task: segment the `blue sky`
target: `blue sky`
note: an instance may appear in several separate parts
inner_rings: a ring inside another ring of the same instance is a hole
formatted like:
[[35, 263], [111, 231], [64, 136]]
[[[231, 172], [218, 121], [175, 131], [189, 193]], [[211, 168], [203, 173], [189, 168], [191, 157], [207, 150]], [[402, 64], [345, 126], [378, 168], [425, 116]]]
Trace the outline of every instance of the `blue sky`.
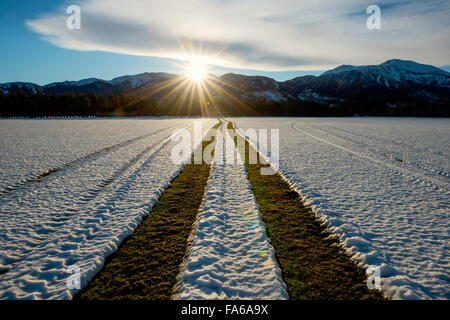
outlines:
[[[448, 4], [444, 1], [435, 1], [429, 6], [411, 1], [386, 1], [380, 4], [386, 21], [384, 29], [378, 33], [367, 31], [365, 27], [367, 1], [347, 1], [345, 5], [333, 7], [335, 2], [323, 1], [322, 6], [316, 5], [317, 1], [307, 2], [301, 6], [295, 1], [265, 2], [261, 5], [253, 0], [244, 1], [230, 0], [226, 2], [215, 0], [185, 0], [181, 8], [178, 0], [155, 1], [119, 0], [83, 0], [67, 2], [59, 0], [1, 0], [0, 5], [0, 22], [2, 45], [0, 52], [0, 82], [23, 81], [44, 84], [56, 81], [75, 80], [92, 77], [108, 79], [127, 74], [162, 71], [176, 73], [182, 73], [177, 59], [186, 57], [177, 52], [177, 41], [184, 39], [194, 47], [194, 52], [198, 54], [200, 39], [204, 47], [201, 55], [216, 56], [215, 50], [221, 52], [212, 68], [212, 72], [218, 75], [228, 72], [256, 75], [264, 75], [283, 80], [306, 74], [320, 74], [324, 70], [343, 64], [378, 64], [390, 58], [402, 58], [435, 65], [442, 67], [450, 64], [448, 60]], [[63, 9], [70, 3], [79, 3], [82, 9], [82, 30], [78, 33], [61, 28], [67, 16]], [[409, 19], [416, 21], [419, 16], [422, 24], [412, 31]], [[124, 25], [135, 31], [130, 33], [124, 32]], [[440, 4], [444, 7], [436, 10], [429, 9]], [[374, 46], [368, 51], [361, 51], [368, 46]], [[433, 36], [427, 35], [428, 30], [433, 30]], [[170, 38], [175, 33], [178, 39]], [[200, 2], [202, 7], [195, 7]]]
[[[37, 1], [31, 0], [1, 0], [0, 5], [0, 25], [3, 48], [0, 52], [0, 83], [17, 81], [32, 82], [42, 85], [57, 81], [76, 80], [93, 77], [110, 80], [115, 77], [130, 74], [136, 74], [144, 72], [158, 72], [181, 73], [177, 61], [161, 58], [138, 56], [97, 51], [91, 52], [85, 52], [61, 48], [50, 43], [42, 40], [40, 35], [33, 32], [27, 27], [25, 21], [36, 17], [43, 12], [50, 12], [63, 3], [61, 0], [41, 0]], [[233, 72], [252, 75], [263, 75], [285, 80], [304, 74], [320, 74], [322, 71], [299, 71], [267, 72], [255, 70], [245, 70], [216, 67], [213, 71], [219, 75], [228, 72]]]
[[0, 5], [0, 25], [3, 48], [0, 52], [0, 82], [24, 81], [45, 84], [56, 81], [71, 80], [78, 80], [91, 77], [110, 79], [120, 75], [141, 73], [147, 71], [175, 71], [174, 65], [170, 63], [165, 59], [100, 52], [84, 52], [60, 48], [42, 40], [40, 35], [32, 32], [26, 25], [25, 20], [34, 18], [41, 13], [52, 10], [61, 4], [60, 0], [19, 1], [15, 0], [1, 0]]

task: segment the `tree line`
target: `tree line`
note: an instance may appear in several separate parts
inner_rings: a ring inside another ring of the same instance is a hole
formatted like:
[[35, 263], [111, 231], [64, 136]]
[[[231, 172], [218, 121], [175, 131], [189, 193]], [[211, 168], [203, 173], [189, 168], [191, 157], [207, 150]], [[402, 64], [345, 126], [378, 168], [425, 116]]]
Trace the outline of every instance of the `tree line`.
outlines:
[[[93, 93], [83, 94], [69, 94], [55, 95], [51, 93], [44, 93], [41, 91], [31, 94], [27, 94], [23, 90], [19, 89], [13, 93], [4, 94], [0, 90], [0, 117], [24, 117], [69, 116], [114, 116], [137, 115], [145, 115], [146, 110], [136, 110], [138, 100], [133, 96], [125, 94], [114, 94], [106, 96]], [[150, 113], [159, 106], [156, 101], [146, 101], [146, 105], [151, 108]]]
[[217, 102], [213, 105], [206, 105], [195, 99], [191, 101], [183, 101], [177, 104], [174, 100], [163, 101], [150, 97], [140, 97], [129, 94], [113, 94], [106, 96], [93, 93], [83, 94], [68, 94], [56, 95], [39, 91], [32, 94], [28, 94], [19, 89], [13, 93], [4, 94], [0, 90], [0, 117], [57, 117], [70, 116], [93, 117], [174, 116], [295, 116], [334, 117], [359, 115], [363, 116], [407, 116], [430, 117], [450, 117], [450, 103], [441, 104], [423, 101], [416, 101], [393, 105], [381, 99], [375, 100], [369, 100], [328, 105], [315, 102], [302, 101], [278, 102], [268, 103], [263, 100], [254, 102], [230, 101]]

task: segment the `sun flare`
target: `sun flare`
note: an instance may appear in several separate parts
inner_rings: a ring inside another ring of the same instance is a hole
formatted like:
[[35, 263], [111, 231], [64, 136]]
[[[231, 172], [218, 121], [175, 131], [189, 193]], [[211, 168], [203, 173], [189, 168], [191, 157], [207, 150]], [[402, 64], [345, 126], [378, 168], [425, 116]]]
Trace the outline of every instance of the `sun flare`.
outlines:
[[199, 83], [204, 81], [206, 77], [208, 72], [207, 67], [205, 64], [195, 63], [190, 63], [190, 64], [186, 66], [186, 74], [189, 79], [195, 82]]

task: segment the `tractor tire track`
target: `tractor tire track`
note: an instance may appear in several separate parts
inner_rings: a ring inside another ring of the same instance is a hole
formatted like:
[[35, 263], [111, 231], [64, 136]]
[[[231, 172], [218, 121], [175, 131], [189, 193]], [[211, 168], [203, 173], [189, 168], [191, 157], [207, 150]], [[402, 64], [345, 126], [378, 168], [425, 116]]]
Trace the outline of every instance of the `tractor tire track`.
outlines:
[[121, 148], [125, 147], [129, 145], [142, 140], [151, 136], [174, 128], [179, 125], [175, 125], [171, 127], [158, 130], [149, 134], [144, 135], [133, 138], [101, 149], [84, 156], [78, 158], [68, 162], [64, 164], [59, 167], [50, 169], [46, 171], [36, 175], [30, 176], [30, 178], [23, 180], [11, 186], [7, 187], [0, 191], [0, 197], [15, 191], [24, 187], [32, 183], [38, 183], [48, 177], [65, 169], [70, 168], [74, 166], [79, 166], [88, 161], [93, 159], [97, 157], [102, 157]]
[[[48, 192], [53, 201], [59, 201], [59, 208], [53, 212], [51, 221], [42, 226], [40, 219], [35, 218], [43, 208], [41, 207], [34, 207], [23, 204], [19, 207], [29, 207], [21, 217], [14, 213], [13, 209], [9, 209], [9, 216], [14, 215], [14, 220], [8, 219], [3, 212], [2, 223], [3, 228], [0, 232], [0, 241], [3, 251], [0, 257], [0, 267], [11, 269], [21, 261], [35, 248], [65, 227], [66, 223], [79, 213], [82, 209], [86, 207], [100, 195], [114, 192], [114, 184], [117, 180], [125, 175], [125, 180], [129, 179], [126, 173], [133, 172], [133, 168], [138, 168], [148, 161], [153, 155], [159, 151], [170, 141], [170, 137], [164, 135], [160, 140], [147, 147], [116, 170], [107, 178], [103, 180], [95, 186], [86, 190], [68, 200], [63, 201], [49, 189]], [[46, 201], [43, 205], [48, 206], [53, 202], [44, 195]], [[20, 227], [16, 227], [18, 220], [20, 220]], [[63, 183], [65, 176], [60, 177]], [[14, 208], [14, 203], [8, 207]], [[33, 196], [28, 201], [33, 201]], [[61, 213], [55, 216], [55, 212]], [[68, 185], [68, 190], [72, 187]], [[2, 210], [6, 208], [3, 205]], [[13, 239], [13, 245], [10, 244]]]

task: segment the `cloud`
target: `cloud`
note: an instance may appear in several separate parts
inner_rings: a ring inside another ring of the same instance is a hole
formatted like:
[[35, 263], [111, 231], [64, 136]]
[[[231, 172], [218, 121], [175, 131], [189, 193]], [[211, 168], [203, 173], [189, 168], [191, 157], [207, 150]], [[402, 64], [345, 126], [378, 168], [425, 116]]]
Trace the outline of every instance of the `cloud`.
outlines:
[[450, 33], [450, 6], [447, 1], [384, 1], [380, 4], [382, 15], [382, 30], [367, 30], [365, 9], [371, 3], [361, 0], [336, 1], [332, 0], [316, 1], [280, 0], [274, 1], [242, 0], [82, 0], [78, 3], [82, 11], [81, 30], [70, 30], [66, 28], [67, 15], [63, 6], [53, 13], [44, 14], [36, 19], [27, 21], [28, 27], [56, 46], [81, 51], [99, 51], [187, 60], [200, 56], [205, 56], [208, 63], [224, 67], [266, 70], [315, 70], [331, 68], [339, 64], [375, 64], [391, 58], [399, 58], [437, 65], [450, 65]]

